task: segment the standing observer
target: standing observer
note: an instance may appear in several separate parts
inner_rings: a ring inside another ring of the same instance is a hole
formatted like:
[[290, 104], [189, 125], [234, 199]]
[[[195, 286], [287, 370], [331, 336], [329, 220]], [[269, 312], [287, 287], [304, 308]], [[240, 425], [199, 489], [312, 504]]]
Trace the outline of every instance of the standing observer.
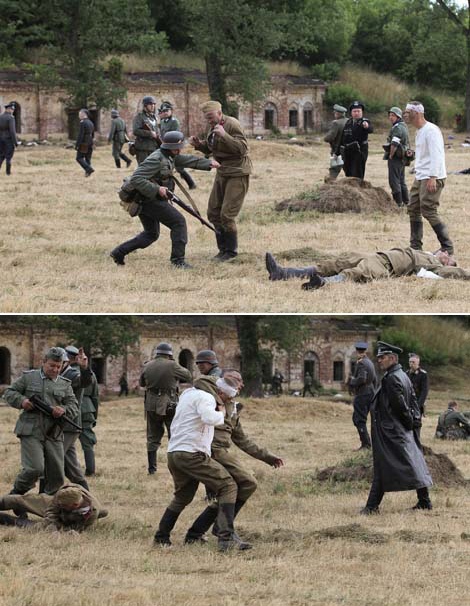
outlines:
[[142, 111], [137, 114], [133, 121], [133, 133], [135, 137], [135, 143], [136, 157], [138, 164], [141, 164], [150, 154], [158, 149], [161, 143], [157, 119], [155, 112], [156, 106], [156, 99], [152, 96], [145, 96], [142, 101]]
[[14, 116], [15, 104], [11, 102], [5, 105], [5, 109], [4, 113], [0, 115], [0, 169], [4, 161], [6, 162], [6, 174], [11, 175], [11, 165], [13, 156], [18, 143], [16, 133], [16, 125]]
[[89, 177], [94, 171], [91, 165], [91, 161], [93, 150], [94, 126], [93, 122], [89, 119], [89, 112], [86, 108], [79, 111], [80, 126], [75, 146], [77, 152], [76, 156], [76, 160], [85, 171], [85, 176]]
[[371, 449], [371, 444], [370, 437], [367, 428], [367, 419], [374, 396], [377, 380], [375, 369], [373, 363], [367, 356], [368, 342], [356, 342], [355, 347], [357, 355], [357, 360], [354, 372], [354, 376], [350, 377], [348, 384], [350, 391], [354, 394], [353, 407], [353, 423], [358, 432], [361, 444], [358, 450], [365, 449]]
[[405, 179], [405, 164], [409, 147], [409, 133], [406, 125], [402, 118], [402, 110], [398, 107], [391, 107], [388, 114], [389, 121], [392, 125], [387, 138], [387, 142], [384, 146], [385, 152], [384, 159], [387, 160], [389, 184], [392, 192], [392, 196], [398, 207], [409, 204], [409, 194]]
[[364, 104], [359, 101], [355, 101], [349, 106], [349, 111], [351, 116], [344, 125], [341, 141], [341, 151], [344, 163], [344, 170], [347, 177], [354, 177], [364, 179], [367, 160], [368, 158], [368, 135], [373, 133], [373, 128], [369, 119], [362, 116], [365, 109]]
[[338, 157], [341, 157], [340, 148], [344, 127], [349, 119], [346, 117], [347, 109], [339, 104], [335, 104], [333, 107], [333, 112], [334, 118], [327, 133], [324, 138], [324, 141], [330, 144], [331, 161], [332, 159], [334, 166], [330, 161], [329, 176], [330, 180], [334, 180], [337, 178], [344, 166], [344, 162], [342, 165], [338, 162]]

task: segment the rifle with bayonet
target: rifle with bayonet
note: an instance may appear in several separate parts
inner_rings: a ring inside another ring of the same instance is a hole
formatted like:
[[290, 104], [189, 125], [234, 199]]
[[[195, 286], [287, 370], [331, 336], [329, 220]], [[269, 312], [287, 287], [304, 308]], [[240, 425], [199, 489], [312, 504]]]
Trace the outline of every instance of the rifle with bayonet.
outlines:
[[65, 414], [60, 417], [55, 418], [53, 415], [53, 407], [45, 401], [38, 395], [34, 394], [28, 398], [35, 408], [42, 412], [48, 416], [52, 417], [57, 421], [63, 421], [69, 424], [78, 430], [82, 432], [82, 427], [76, 423], [65, 416]]
[[217, 234], [217, 230], [195, 210], [175, 194], [169, 190], [167, 190], [167, 196], [168, 200], [178, 205], [189, 214], [199, 220], [202, 224], [210, 229]]

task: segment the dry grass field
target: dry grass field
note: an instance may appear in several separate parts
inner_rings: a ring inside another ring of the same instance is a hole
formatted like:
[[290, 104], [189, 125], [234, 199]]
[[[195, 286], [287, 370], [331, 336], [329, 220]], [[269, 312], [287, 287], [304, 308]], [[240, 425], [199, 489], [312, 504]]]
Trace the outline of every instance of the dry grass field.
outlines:
[[[251, 147], [255, 170], [246, 202], [240, 217], [240, 255], [235, 261], [220, 265], [210, 259], [216, 251], [212, 233], [188, 215], [189, 239], [187, 259], [195, 268], [191, 271], [174, 270], [169, 263], [169, 231], [163, 227], [160, 240], [147, 249], [130, 255], [125, 267], [116, 267], [109, 257], [109, 251], [120, 242], [140, 231], [140, 222], [121, 211], [116, 193], [127, 170], [115, 170], [109, 147], [99, 146], [94, 155], [95, 174], [87, 180], [75, 160], [75, 151], [56, 146], [19, 149], [14, 159], [14, 174], [7, 179], [3, 171], [0, 176], [2, 287], [0, 295], [0, 311], [12, 313], [32, 312], [201, 313], [293, 312], [308, 313], [376, 312], [381, 313], [410, 312], [469, 312], [470, 284], [465, 282], [424, 280], [413, 277], [387, 280], [369, 284], [339, 284], [314, 292], [302, 292], [299, 281], [270, 283], [264, 267], [264, 254], [267, 249], [282, 258], [282, 252], [296, 250], [292, 263], [309, 264], [308, 248], [324, 251], [355, 250], [369, 252], [408, 243], [409, 229], [406, 213], [385, 214], [278, 214], [273, 209], [275, 202], [321, 184], [327, 171], [328, 147], [319, 141], [315, 144], [303, 147], [280, 142], [252, 141]], [[442, 212], [456, 246], [456, 256], [461, 266], [470, 268], [469, 216], [468, 199], [470, 176], [449, 175], [442, 199]], [[385, 137], [384, 133], [373, 135], [366, 177], [374, 184], [387, 188], [386, 163], [382, 160], [381, 145]], [[452, 140], [452, 148], [447, 151], [448, 171], [470, 167], [470, 151], [461, 147], [463, 135]], [[195, 198], [204, 211], [214, 174], [193, 171], [198, 183]], [[425, 249], [434, 250], [438, 243], [427, 224], [425, 230]]]
[[[184, 532], [192, 520], [204, 507], [202, 489], [182, 516], [173, 534], [174, 547], [152, 549], [152, 538], [158, 520], [171, 497], [172, 485], [165, 463], [164, 448], [159, 454], [159, 470], [157, 476], [146, 476], [144, 425], [141, 398], [104, 402], [98, 426], [97, 476], [91, 479], [91, 487], [111, 513], [92, 530], [79, 536], [40, 533], [0, 526], [0, 603], [4, 606], [157, 606], [267, 605], [428, 606], [460, 606], [468, 603], [468, 563], [470, 559], [470, 504], [467, 487], [447, 489], [438, 485], [432, 490], [433, 512], [414, 512], [410, 508], [415, 502], [414, 492], [386, 494], [380, 516], [365, 518], [357, 514], [368, 494], [367, 484], [321, 484], [314, 478], [316, 470], [350, 459], [357, 444], [349, 406], [326, 400], [283, 397], [246, 402], [244, 426], [247, 433], [286, 459], [286, 466], [278, 471], [240, 453], [246, 465], [255, 472], [260, 487], [240, 515], [237, 526], [240, 534], [254, 543], [253, 551], [219, 555], [213, 536], [205, 546], [183, 546]], [[432, 439], [437, 415], [451, 395], [433, 392], [423, 430], [424, 444], [450, 456], [466, 477], [470, 477], [470, 443], [438, 443]], [[19, 445], [12, 431], [18, 411], [0, 406], [0, 447], [2, 455], [0, 494], [9, 491], [19, 466]]]

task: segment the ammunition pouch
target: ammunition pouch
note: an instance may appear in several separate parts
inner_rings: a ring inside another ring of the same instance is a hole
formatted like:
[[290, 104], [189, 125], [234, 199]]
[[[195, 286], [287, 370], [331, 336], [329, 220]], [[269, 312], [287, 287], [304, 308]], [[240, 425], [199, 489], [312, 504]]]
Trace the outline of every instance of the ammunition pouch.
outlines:
[[128, 213], [132, 217], [137, 216], [140, 212], [142, 208], [142, 200], [140, 195], [138, 191], [130, 183], [130, 179], [127, 177], [123, 182], [123, 184], [118, 192], [118, 195], [120, 200], [120, 204], [124, 211]]

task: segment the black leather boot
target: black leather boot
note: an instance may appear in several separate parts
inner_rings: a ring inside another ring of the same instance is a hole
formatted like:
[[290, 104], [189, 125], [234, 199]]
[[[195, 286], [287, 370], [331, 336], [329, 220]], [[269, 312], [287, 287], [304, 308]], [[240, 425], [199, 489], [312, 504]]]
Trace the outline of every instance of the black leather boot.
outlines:
[[216, 239], [217, 245], [219, 252], [212, 258], [215, 260], [220, 260], [224, 255], [226, 251], [225, 235], [224, 231], [220, 229], [216, 231]]
[[148, 474], [152, 475], [156, 473], [157, 469], [157, 451], [149, 451], [147, 452], [148, 458]]
[[311, 266], [303, 268], [284, 268], [278, 265], [271, 253], [267, 252], [265, 258], [266, 268], [269, 274], [269, 278], [271, 281], [286, 280], [293, 278], [308, 278], [313, 276], [317, 272], [317, 268], [315, 266]]
[[119, 159], [115, 159], [115, 162], [116, 168], [120, 169], [121, 167], [121, 163]]
[[238, 239], [237, 232], [231, 232], [225, 231], [224, 235], [225, 237], [225, 251], [223, 255], [218, 259], [223, 262], [229, 261], [236, 257], [238, 253], [237, 251], [238, 247]]
[[205, 542], [203, 538], [204, 535], [214, 523], [216, 521], [218, 514], [218, 507], [207, 507], [196, 519], [188, 530], [184, 542], [188, 544], [200, 542]]
[[423, 235], [423, 225], [422, 221], [410, 221], [410, 247], [416, 250], [422, 250], [423, 242], [422, 243]]
[[398, 207], [402, 207], [403, 205], [402, 193], [400, 192], [395, 192], [397, 193], [393, 193], [392, 196]]
[[435, 225], [431, 225], [441, 245], [441, 250], [447, 252], [452, 255], [454, 250], [453, 243], [450, 238], [446, 224], [440, 223]]
[[95, 474], [95, 455], [93, 450], [86, 450], [85, 452], [84, 450], [85, 466], [85, 475], [88, 476], [94, 476]]
[[6, 175], [11, 175], [11, 164], [7, 162], [6, 165]]
[[229, 503], [219, 504], [217, 519], [218, 533], [218, 547], [219, 551], [224, 552], [236, 549], [239, 550], [247, 550], [252, 548], [252, 545], [241, 540], [235, 532], [233, 522], [235, 514], [235, 504]]
[[110, 252], [110, 256], [117, 265], [125, 266], [125, 254], [121, 251], [119, 247], [117, 247]]
[[415, 510], [432, 510], [432, 505], [431, 500], [429, 495], [429, 491], [427, 487], [424, 487], [416, 490], [417, 494], [418, 500], [417, 504], [412, 508]]
[[155, 534], [154, 539], [154, 545], [171, 546], [170, 534], [173, 529], [180, 514], [174, 511], [167, 508], [164, 513], [160, 521], [158, 529]]

